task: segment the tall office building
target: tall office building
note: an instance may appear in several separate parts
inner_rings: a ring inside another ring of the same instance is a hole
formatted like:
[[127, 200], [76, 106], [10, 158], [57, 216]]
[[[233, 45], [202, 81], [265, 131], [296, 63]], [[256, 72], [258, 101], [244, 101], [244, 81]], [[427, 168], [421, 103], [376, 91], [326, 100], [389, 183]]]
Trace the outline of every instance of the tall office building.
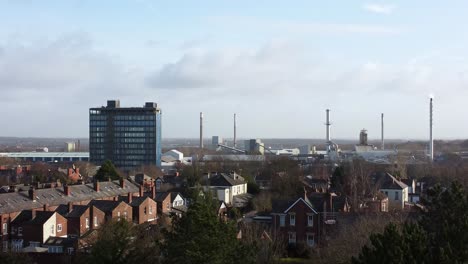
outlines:
[[90, 161], [98, 165], [107, 160], [111, 160], [115, 166], [126, 171], [134, 169], [144, 165], [152, 165], [161, 166], [161, 109], [153, 102], [148, 102], [142, 107], [120, 107], [120, 100], [109, 100], [106, 107], [90, 108], [89, 114], [90, 116]]

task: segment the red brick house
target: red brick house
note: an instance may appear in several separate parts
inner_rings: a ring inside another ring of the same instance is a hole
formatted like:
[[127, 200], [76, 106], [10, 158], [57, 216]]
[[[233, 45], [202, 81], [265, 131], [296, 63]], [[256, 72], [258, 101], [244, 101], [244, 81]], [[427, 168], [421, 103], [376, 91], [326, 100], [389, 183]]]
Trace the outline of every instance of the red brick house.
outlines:
[[276, 236], [283, 237], [288, 244], [293, 246], [302, 243], [311, 247], [315, 246], [318, 240], [319, 230], [319, 215], [307, 198], [298, 198], [300, 199], [289, 201], [273, 201], [272, 212], [272, 226]]
[[105, 213], [105, 217], [104, 221], [106, 222], [111, 220], [112, 219], [124, 219], [128, 221], [132, 221], [133, 217], [133, 212], [132, 207], [123, 201], [98, 200], [92, 200], [89, 204], [89, 206], [91, 206], [95, 207], [101, 211]]
[[171, 211], [172, 207], [171, 198], [171, 194], [168, 192], [157, 192], [154, 200], [156, 201], [158, 209], [158, 213], [161, 214], [169, 214]]
[[155, 222], [157, 219], [157, 205], [156, 201], [147, 196], [137, 197], [132, 196], [129, 192], [128, 197], [121, 197], [121, 200], [125, 200], [132, 208], [133, 214], [133, 221], [137, 224], [141, 224], [147, 222]]
[[73, 236], [80, 237], [90, 230], [96, 229], [104, 222], [105, 218], [105, 214], [100, 210], [96, 207], [85, 205], [74, 205], [70, 203], [67, 205], [62, 205], [57, 208], [56, 211], [67, 219], [68, 223], [67, 227], [68, 229], [68, 235]]
[[19, 251], [23, 247], [28, 245], [33, 246], [39, 246], [46, 242], [49, 237], [67, 237], [67, 222], [66, 218], [56, 212], [46, 211], [24, 210], [12, 221], [11, 226], [12, 249], [15, 251]]

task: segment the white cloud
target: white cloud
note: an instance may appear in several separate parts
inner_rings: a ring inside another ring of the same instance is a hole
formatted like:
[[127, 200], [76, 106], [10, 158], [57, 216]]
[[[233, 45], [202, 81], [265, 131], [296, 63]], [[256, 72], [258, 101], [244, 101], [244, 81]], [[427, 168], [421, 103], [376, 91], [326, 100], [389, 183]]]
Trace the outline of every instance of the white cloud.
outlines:
[[323, 22], [323, 23], [307, 21], [291, 20], [272, 20], [268, 19], [244, 16], [213, 16], [207, 18], [209, 23], [222, 28], [227, 31], [237, 31], [241, 32], [251, 30], [257, 30], [263, 33], [269, 31], [277, 33], [280, 32], [284, 32], [288, 34], [322, 34], [326, 35], [343, 34], [359, 34], [380, 35], [399, 34], [404, 30], [397, 27], [393, 27], [375, 24], [343, 23], [329, 23]]
[[373, 13], [384, 14], [388, 15], [393, 13], [395, 9], [395, 6], [391, 5], [383, 4], [365, 4], [363, 7], [365, 10]]

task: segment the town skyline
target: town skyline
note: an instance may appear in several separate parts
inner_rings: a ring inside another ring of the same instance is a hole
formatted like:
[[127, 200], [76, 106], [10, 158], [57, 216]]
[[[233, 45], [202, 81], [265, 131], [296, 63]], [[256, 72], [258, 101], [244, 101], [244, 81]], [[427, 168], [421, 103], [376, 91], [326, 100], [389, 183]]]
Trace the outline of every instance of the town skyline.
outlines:
[[[463, 29], [467, 4], [457, 0], [448, 5], [434, 1], [387, 1], [383, 3], [360, 1], [317, 3], [298, 1], [291, 3], [269, 2], [268, 6], [244, 1], [229, 4], [210, 1], [197, 4], [185, 3], [183, 11], [176, 3], [164, 3], [157, 1], [113, 1], [93, 2], [79, 1], [58, 2], [0, 1], [0, 9], [5, 25], [0, 31], [0, 115], [6, 124], [0, 132], [0, 136], [36, 137], [88, 137], [88, 109], [104, 105], [105, 100], [120, 99], [123, 106], [141, 106], [141, 102], [156, 101], [163, 111], [163, 138], [198, 138], [198, 112], [205, 113], [205, 136], [218, 135], [226, 138], [232, 136], [232, 114], [238, 114], [238, 138], [324, 138], [325, 109], [331, 108], [332, 139], [354, 139], [362, 128], [369, 130], [369, 139], [380, 138], [380, 114], [385, 113], [385, 137], [391, 139], [409, 139], [424, 140], [428, 138], [429, 117], [428, 96], [434, 94], [434, 139], [464, 139], [468, 131], [468, 124], [457, 121], [468, 114], [468, 109], [460, 107], [468, 95], [467, 58], [463, 55], [468, 42], [468, 36]], [[437, 22], [433, 17], [442, 17]]]

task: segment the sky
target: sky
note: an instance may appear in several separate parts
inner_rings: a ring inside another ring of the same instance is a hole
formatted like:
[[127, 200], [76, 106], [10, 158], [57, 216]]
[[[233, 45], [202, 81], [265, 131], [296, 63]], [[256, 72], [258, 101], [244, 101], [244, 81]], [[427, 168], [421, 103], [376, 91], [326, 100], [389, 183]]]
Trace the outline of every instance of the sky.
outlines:
[[468, 139], [468, 31], [467, 0], [368, 1], [340, 0], [321, 1], [227, 0], [200, 1], [106, 0], [0, 0], [0, 136], [37, 137], [88, 137], [89, 108], [105, 105], [107, 100], [119, 99], [122, 106], [142, 106], [146, 102], [157, 102], [163, 113], [163, 138], [197, 138], [199, 131], [199, 113], [204, 112], [204, 137], [217, 135], [227, 139], [233, 136], [233, 113], [237, 114], [237, 135], [241, 138], [325, 138], [325, 109], [331, 109], [332, 138], [358, 139], [360, 129], [367, 129], [370, 139], [380, 138], [380, 114], [385, 113], [385, 138], [402, 139], [427, 139], [429, 135], [429, 97], [434, 95], [434, 134], [436, 139]]

